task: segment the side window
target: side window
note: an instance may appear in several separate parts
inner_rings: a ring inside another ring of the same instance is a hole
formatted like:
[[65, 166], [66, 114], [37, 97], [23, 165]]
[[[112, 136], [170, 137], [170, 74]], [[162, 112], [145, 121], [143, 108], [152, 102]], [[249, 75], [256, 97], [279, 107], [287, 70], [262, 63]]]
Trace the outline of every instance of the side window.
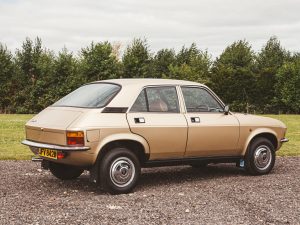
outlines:
[[186, 106], [187, 112], [223, 112], [223, 111], [222, 107], [212, 95], [204, 89], [203, 88], [191, 87], [182, 87], [182, 91]]
[[175, 87], [150, 87], [148, 88], [147, 88], [142, 91], [133, 105], [130, 111], [133, 112], [163, 112], [178, 113], [179, 111], [179, 107], [177, 94], [176, 89]]
[[142, 90], [142, 91], [139, 95], [132, 107], [130, 111], [133, 112], [145, 112], [149, 111], [147, 109], [147, 104], [146, 99], [145, 90]]

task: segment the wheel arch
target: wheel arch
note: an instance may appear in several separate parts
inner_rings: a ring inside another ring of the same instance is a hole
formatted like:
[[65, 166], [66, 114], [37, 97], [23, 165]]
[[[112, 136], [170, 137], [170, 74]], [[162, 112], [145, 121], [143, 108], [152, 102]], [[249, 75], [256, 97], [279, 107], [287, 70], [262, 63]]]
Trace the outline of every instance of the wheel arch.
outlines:
[[262, 137], [268, 139], [273, 145], [276, 151], [278, 148], [278, 142], [276, 133], [273, 130], [269, 129], [258, 129], [249, 136], [244, 146], [243, 151], [243, 155], [245, 155], [247, 150], [249, 146], [255, 138]]
[[150, 151], [149, 146], [146, 140], [142, 137], [135, 134], [113, 134], [103, 139], [100, 143], [97, 149], [98, 149], [96, 153], [97, 156], [94, 163], [95, 163], [99, 160], [101, 160], [106, 153], [113, 148], [122, 147], [123, 147], [127, 148], [135, 153], [138, 157], [141, 163], [145, 162], [149, 159]]

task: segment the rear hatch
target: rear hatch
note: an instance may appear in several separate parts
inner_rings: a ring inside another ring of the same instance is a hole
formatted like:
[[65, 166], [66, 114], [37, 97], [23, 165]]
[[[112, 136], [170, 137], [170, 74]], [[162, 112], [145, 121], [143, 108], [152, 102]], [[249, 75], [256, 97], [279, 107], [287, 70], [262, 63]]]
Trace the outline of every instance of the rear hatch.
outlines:
[[84, 110], [85, 109], [66, 107], [49, 107], [44, 110], [38, 114], [26, 123], [26, 139], [29, 140], [44, 143], [60, 145], [66, 145], [66, 132], [67, 128], [71, 125], [71, 123], [81, 116]]

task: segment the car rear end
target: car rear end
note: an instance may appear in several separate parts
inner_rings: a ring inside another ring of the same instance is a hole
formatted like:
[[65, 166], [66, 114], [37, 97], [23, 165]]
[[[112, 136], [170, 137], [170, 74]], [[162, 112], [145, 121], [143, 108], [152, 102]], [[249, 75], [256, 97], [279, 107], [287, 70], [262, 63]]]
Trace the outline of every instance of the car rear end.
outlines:
[[48, 159], [46, 160], [67, 164], [81, 166], [88, 166], [91, 162], [93, 156], [90, 150], [91, 149], [85, 137], [85, 132], [83, 129], [79, 130], [69, 130], [68, 128], [73, 122], [77, 120], [85, 113], [84, 109], [49, 107], [34, 117], [25, 125], [26, 135], [26, 139], [22, 143], [29, 146], [32, 152], [36, 155], [32, 160]]
[[88, 167], [93, 164], [95, 157], [91, 143], [87, 141], [87, 131], [85, 126], [77, 127], [71, 125], [77, 122], [96, 109], [101, 108], [108, 104], [120, 89], [120, 86], [114, 84], [99, 83], [95, 84], [89, 84], [81, 87], [63, 98], [51, 106], [47, 108], [28, 121], [25, 126], [26, 132], [26, 140], [23, 141], [22, 144], [29, 146], [32, 152], [36, 155], [35, 160], [40, 160], [44, 159], [48, 161], [53, 161], [59, 163], [77, 166]]

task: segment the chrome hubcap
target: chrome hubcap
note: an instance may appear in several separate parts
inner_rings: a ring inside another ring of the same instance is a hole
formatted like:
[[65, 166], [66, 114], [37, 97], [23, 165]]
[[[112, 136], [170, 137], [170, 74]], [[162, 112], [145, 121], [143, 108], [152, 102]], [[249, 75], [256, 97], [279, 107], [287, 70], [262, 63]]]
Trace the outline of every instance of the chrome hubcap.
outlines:
[[133, 163], [129, 158], [125, 157], [121, 157], [114, 160], [115, 161], [111, 164], [110, 171], [110, 176], [111, 180], [116, 186], [120, 187], [124, 187], [131, 183], [135, 175], [135, 168]]
[[255, 151], [254, 156], [254, 162], [256, 167], [261, 170], [264, 170], [270, 166], [272, 159], [271, 149], [267, 146], [265, 145], [261, 145], [263, 146], [259, 146]]

